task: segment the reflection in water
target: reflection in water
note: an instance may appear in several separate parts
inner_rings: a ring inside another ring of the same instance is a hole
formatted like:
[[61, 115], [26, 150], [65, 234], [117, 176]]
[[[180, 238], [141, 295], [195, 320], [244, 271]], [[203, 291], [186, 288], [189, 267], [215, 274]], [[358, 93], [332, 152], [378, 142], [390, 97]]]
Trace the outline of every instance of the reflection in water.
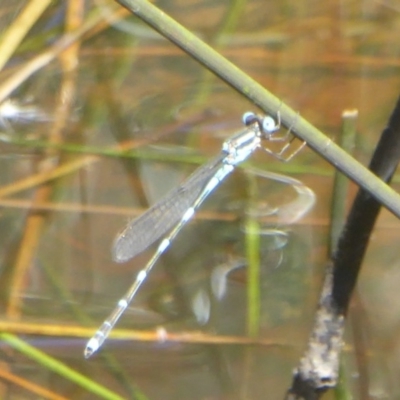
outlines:
[[7, 133], [0, 133], [0, 140], [6, 142], [10, 142], [10, 135], [12, 135], [14, 131], [13, 128], [13, 124], [28, 124], [32, 122], [42, 122], [49, 121], [49, 115], [42, 110], [38, 107], [31, 104], [23, 104], [16, 100], [11, 99], [7, 99], [0, 104], [0, 128], [3, 128]]
[[266, 171], [252, 167], [246, 168], [246, 172], [264, 178], [270, 179], [288, 185], [296, 192], [297, 196], [292, 200], [272, 208], [268, 206], [254, 207], [248, 210], [248, 214], [257, 218], [268, 215], [275, 215], [278, 219], [278, 225], [289, 225], [298, 221], [308, 213], [315, 204], [315, 195], [313, 191], [298, 180], [288, 176], [276, 173], [270, 171]]
[[246, 266], [246, 262], [243, 258], [242, 260], [235, 260], [234, 262], [230, 262], [216, 266], [213, 270], [211, 276], [211, 286], [213, 295], [219, 300], [223, 298], [226, 292], [227, 282], [227, 277], [229, 273], [239, 268]]
[[192, 310], [195, 316], [198, 323], [202, 325], [206, 324], [209, 320], [211, 309], [211, 302], [208, 294], [203, 288], [199, 288], [196, 292], [192, 299]]
[[33, 105], [24, 105], [20, 102], [16, 100], [8, 99], [0, 104], [0, 124], [6, 127], [11, 121], [15, 122], [24, 123], [28, 123], [34, 121], [48, 121], [49, 117], [46, 113], [39, 108]]
[[[264, 251], [269, 252], [278, 252], [277, 257], [275, 257], [274, 268], [278, 268], [282, 263], [284, 249], [288, 243], [289, 239], [289, 233], [283, 228], [298, 221], [311, 210], [315, 202], [315, 193], [301, 182], [288, 176], [254, 168], [247, 168], [246, 172], [263, 178], [267, 178], [287, 185], [294, 189], [296, 195], [292, 200], [285, 202], [280, 202], [278, 206], [273, 206], [263, 203], [252, 202], [250, 207], [246, 208], [246, 214], [259, 220], [259, 229], [257, 232], [263, 240], [262, 246]], [[246, 259], [240, 258], [219, 265], [214, 268], [211, 274], [211, 284], [212, 292], [216, 299], [220, 300], [225, 296], [227, 289], [227, 281], [230, 273], [240, 268], [247, 266]], [[277, 217], [277, 227], [271, 226], [271, 220], [264, 217]]]

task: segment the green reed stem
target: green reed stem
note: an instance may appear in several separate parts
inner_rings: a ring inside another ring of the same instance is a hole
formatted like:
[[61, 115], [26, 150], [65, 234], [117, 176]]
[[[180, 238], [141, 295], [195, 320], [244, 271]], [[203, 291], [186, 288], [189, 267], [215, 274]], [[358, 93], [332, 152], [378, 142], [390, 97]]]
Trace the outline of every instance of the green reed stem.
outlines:
[[400, 196], [392, 189], [365, 167], [358, 162], [329, 138], [303, 118], [295, 111], [289, 107], [213, 49], [167, 15], [161, 10], [146, 0], [116, 0], [179, 47], [257, 105], [265, 112], [274, 115], [279, 109], [283, 125], [290, 127], [293, 134], [305, 142], [316, 152], [367, 191], [398, 217], [400, 218]]

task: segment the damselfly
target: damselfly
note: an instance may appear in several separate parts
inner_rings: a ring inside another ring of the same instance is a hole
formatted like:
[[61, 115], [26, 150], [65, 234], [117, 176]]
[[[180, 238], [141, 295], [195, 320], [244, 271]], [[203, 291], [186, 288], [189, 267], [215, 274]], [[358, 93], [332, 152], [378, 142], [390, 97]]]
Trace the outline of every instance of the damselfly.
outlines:
[[[156, 241], [165, 235], [151, 259], [137, 275], [135, 280], [125, 295], [119, 301], [116, 307], [94, 335], [88, 342], [84, 352], [86, 358], [90, 357], [103, 343], [123, 313], [129, 305], [141, 285], [159, 258], [166, 250], [183, 227], [191, 218], [197, 209], [209, 195], [236, 166], [248, 158], [257, 148], [261, 148], [270, 153], [270, 150], [261, 146], [261, 140], [273, 141], [277, 139], [274, 134], [280, 129], [280, 118], [278, 113], [277, 121], [270, 116], [260, 116], [248, 112], [243, 115], [243, 122], [247, 127], [224, 142], [220, 155], [198, 169], [181, 185], [171, 191], [162, 199], [143, 214], [129, 223], [122, 233], [117, 236], [113, 248], [113, 259], [118, 262], [125, 262], [143, 251]], [[282, 151], [276, 155], [281, 158]]]

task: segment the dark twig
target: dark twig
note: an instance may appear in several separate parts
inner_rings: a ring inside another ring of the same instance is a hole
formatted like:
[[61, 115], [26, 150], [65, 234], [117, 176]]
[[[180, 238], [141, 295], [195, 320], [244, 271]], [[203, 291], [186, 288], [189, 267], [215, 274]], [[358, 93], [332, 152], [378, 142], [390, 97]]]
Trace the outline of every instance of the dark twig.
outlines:
[[[345, 316], [347, 312], [351, 295], [354, 289], [370, 236], [381, 207], [380, 203], [364, 190], [360, 189], [357, 195], [342, 233], [339, 239], [337, 248], [332, 260], [328, 265], [325, 281], [313, 329], [306, 353], [301, 360], [299, 366], [295, 372], [294, 379], [286, 398], [291, 400], [296, 399], [312, 400], [319, 399], [324, 392], [337, 384], [339, 361]], [[371, 161], [369, 169], [386, 182], [390, 182], [400, 158], [400, 97], [387, 125], [382, 134]]]
[[[350, 297], [354, 288], [369, 239], [369, 238], [382, 205], [374, 199], [371, 195], [364, 190], [360, 189], [355, 199], [346, 224], [340, 237], [334, 257], [333, 298], [340, 312], [344, 314], [347, 312]], [[369, 166], [369, 169], [383, 180], [389, 184], [399, 162], [400, 156], [400, 97], [394, 110], [376, 148]]]

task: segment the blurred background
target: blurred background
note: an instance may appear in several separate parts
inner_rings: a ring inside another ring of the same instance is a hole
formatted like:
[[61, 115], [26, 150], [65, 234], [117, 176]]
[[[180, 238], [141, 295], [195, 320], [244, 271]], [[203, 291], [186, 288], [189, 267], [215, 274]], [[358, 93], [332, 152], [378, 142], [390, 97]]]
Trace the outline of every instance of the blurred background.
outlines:
[[[0, 5], [0, 330], [0, 398], [5, 399], [79, 399], [112, 398], [160, 400], [281, 399], [290, 385], [292, 373], [307, 343], [331, 241], [334, 168], [307, 147], [286, 164], [259, 149], [214, 191], [153, 270], [118, 325], [115, 334], [96, 355], [86, 361], [82, 355], [86, 342], [106, 317], [157, 248], [153, 246], [127, 263], [117, 264], [111, 258], [112, 241], [132, 217], [138, 216], [199, 166], [219, 153], [224, 140], [242, 128], [241, 115], [246, 111], [258, 111], [256, 107], [146, 25], [110, 0], [30, 1], [1, 0]], [[400, 93], [400, 2], [395, 0], [279, 1], [185, 1], [157, 1], [156, 5], [216, 49], [336, 142], [340, 142], [343, 112], [357, 109], [356, 134], [348, 150], [363, 164], [367, 163]], [[346, 341], [341, 371], [343, 388], [352, 399], [400, 399], [400, 360], [399, 231], [397, 218], [383, 210], [371, 241], [347, 324]], [[350, 183], [346, 197], [340, 199], [348, 210], [357, 188]], [[332, 391], [326, 398], [346, 398]], [[399, 178], [395, 175], [393, 186], [399, 192]]]

